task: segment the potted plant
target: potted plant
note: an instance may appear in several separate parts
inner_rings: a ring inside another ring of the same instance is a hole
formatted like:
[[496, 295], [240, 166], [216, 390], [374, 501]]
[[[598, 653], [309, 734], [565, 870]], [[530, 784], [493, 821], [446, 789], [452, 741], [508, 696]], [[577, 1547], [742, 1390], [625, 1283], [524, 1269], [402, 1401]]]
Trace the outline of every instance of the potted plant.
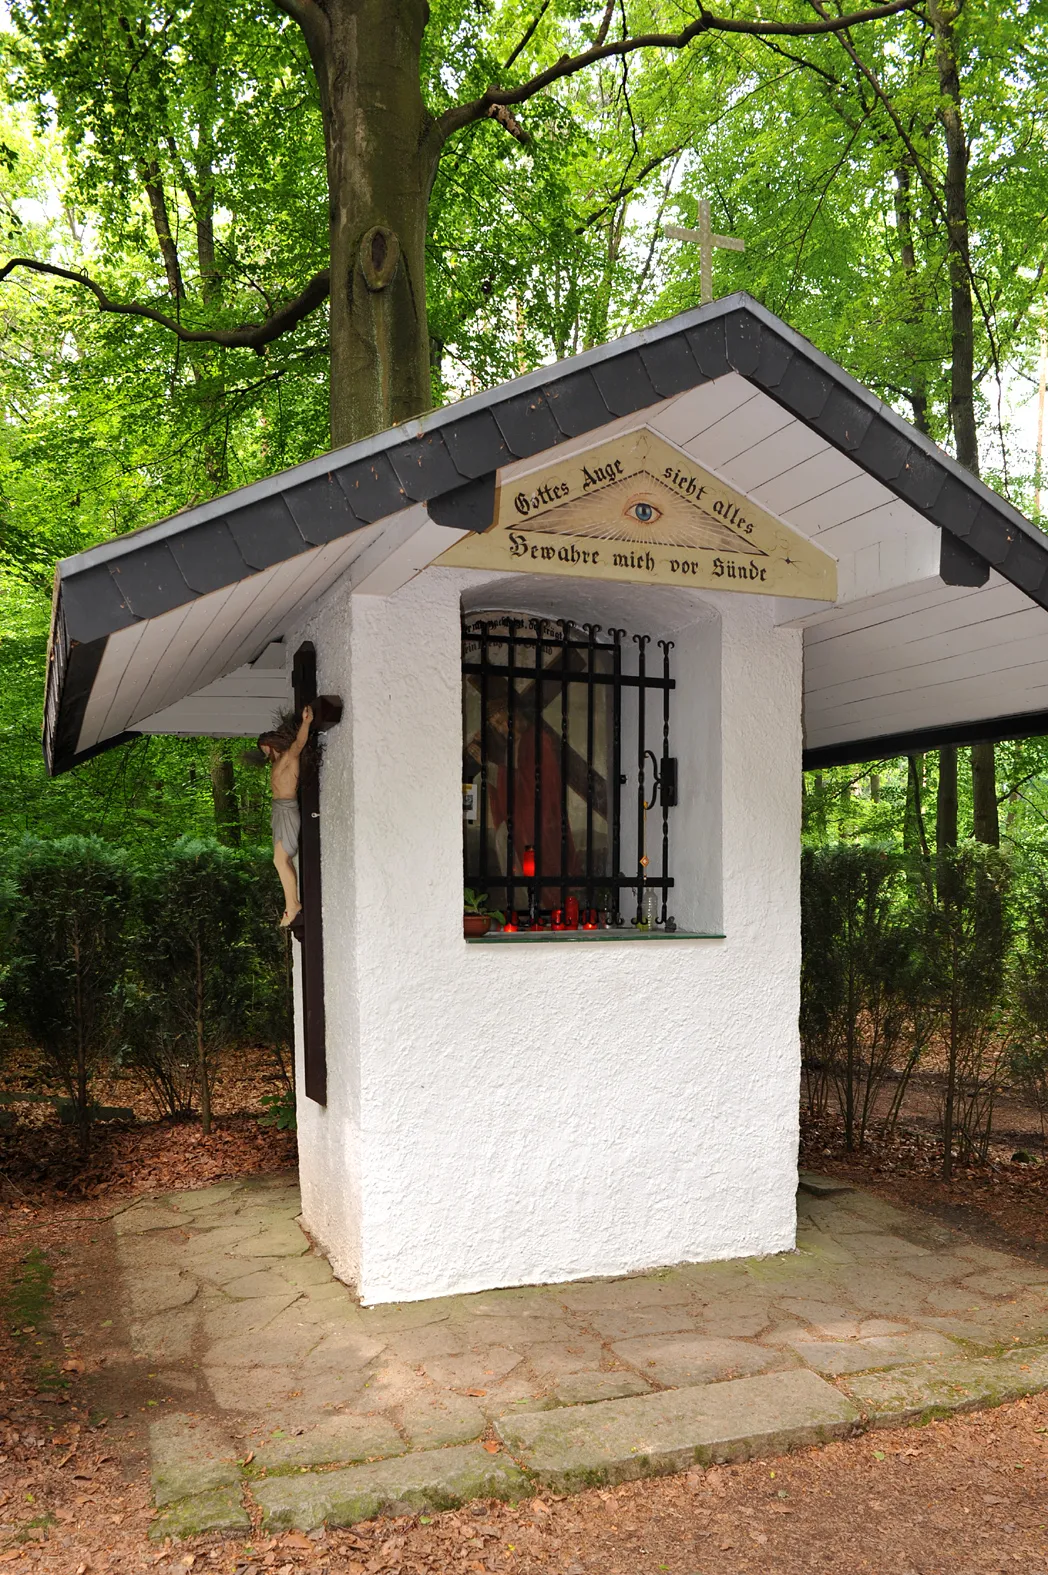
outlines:
[[464, 917], [463, 922], [464, 936], [476, 938], [485, 934], [490, 929], [492, 917], [501, 919], [501, 915], [495, 913], [487, 907], [488, 897], [486, 893], [478, 893], [469, 888], [464, 888]]

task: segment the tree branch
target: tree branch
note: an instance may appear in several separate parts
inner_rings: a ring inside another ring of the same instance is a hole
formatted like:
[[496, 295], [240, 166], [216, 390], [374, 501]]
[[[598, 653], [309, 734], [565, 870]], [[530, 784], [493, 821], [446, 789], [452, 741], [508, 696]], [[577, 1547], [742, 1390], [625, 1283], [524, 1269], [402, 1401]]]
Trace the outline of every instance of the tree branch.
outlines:
[[538, 27], [552, 0], [542, 0], [542, 4], [538, 12], [509, 56], [502, 69], [508, 70], [527, 46]]
[[114, 302], [100, 285], [86, 274], [34, 259], [14, 257], [0, 269], [0, 283], [18, 267], [44, 275], [61, 278], [84, 287], [95, 296], [100, 311], [145, 319], [166, 328], [184, 343], [210, 343], [229, 348], [249, 348], [261, 354], [269, 343], [295, 327], [327, 298], [329, 291], [329, 272], [326, 268], [317, 273], [298, 295], [278, 308], [262, 323], [241, 325], [230, 329], [198, 329], [186, 327], [175, 317], [143, 304]]
[[[803, 37], [839, 32], [866, 22], [878, 20], [913, 9], [919, 0], [894, 0], [890, 3], [839, 16], [824, 17], [812, 22], [792, 22], [752, 21], [715, 16], [701, 7], [698, 18], [678, 33], [648, 33], [597, 44], [575, 56], [564, 55], [557, 63], [515, 88], [503, 89], [491, 85], [478, 99], [451, 107], [435, 122], [436, 137], [442, 142], [455, 132], [487, 116], [493, 105], [520, 105], [551, 85], [608, 58], [623, 57], [643, 48], [682, 49], [704, 33], [715, 31], [764, 37], [771, 36]], [[276, 0], [291, 15], [290, 6], [303, 4], [303, 0]]]
[[626, 197], [632, 194], [650, 173], [669, 160], [678, 158], [682, 151], [681, 146], [675, 146], [656, 155], [643, 165], [629, 185], [623, 179], [613, 196], [592, 212], [576, 227], [576, 234], [582, 234], [593, 225], [598, 223]]
[[607, 38], [614, 10], [615, 0], [607, 0], [605, 11], [594, 42], [598, 46], [603, 45]]

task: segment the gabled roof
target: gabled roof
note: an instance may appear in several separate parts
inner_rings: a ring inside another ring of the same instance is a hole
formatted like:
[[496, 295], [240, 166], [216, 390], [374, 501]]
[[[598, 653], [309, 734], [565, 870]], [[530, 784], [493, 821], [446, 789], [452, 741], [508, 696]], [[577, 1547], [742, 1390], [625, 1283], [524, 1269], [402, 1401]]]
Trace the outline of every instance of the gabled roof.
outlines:
[[[825, 675], [806, 695], [807, 765], [869, 758], [942, 742], [1048, 730], [1048, 539], [1025, 518], [775, 316], [747, 296], [736, 294], [326, 455], [61, 562], [57, 569], [44, 725], [44, 753], [53, 775], [142, 732], [252, 733], [266, 724], [285, 687], [277, 641], [342, 574], [373, 595], [393, 590], [464, 533], [491, 524], [496, 473], [602, 429], [650, 421], [776, 512], [851, 561], [852, 596], [806, 619], [806, 666]], [[900, 710], [898, 670], [882, 657], [921, 633], [921, 616], [958, 649], [926, 654], [930, 664], [972, 654], [963, 631], [996, 620], [1007, 645], [1021, 642], [1027, 681], [1017, 685], [1007, 660], [996, 683], [941, 667]], [[735, 436], [725, 444], [715, 434], [734, 415]], [[875, 547], [881, 570], [870, 580], [865, 559]], [[1022, 625], [1006, 623], [1026, 611], [1036, 614]], [[893, 553], [908, 565], [885, 568]]]

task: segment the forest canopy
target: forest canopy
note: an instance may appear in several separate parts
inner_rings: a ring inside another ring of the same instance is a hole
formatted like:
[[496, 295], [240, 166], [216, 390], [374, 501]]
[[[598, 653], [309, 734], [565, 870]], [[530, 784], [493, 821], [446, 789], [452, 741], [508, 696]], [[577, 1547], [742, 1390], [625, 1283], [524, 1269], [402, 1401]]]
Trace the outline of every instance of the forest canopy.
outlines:
[[[694, 225], [700, 198], [712, 202], [714, 229], [745, 239], [746, 252], [717, 254], [715, 293], [746, 288], [1023, 509], [1040, 519], [1039, 467], [1029, 424], [1015, 414], [1039, 386], [1048, 233], [1048, 16], [1044, 4], [928, 3], [869, 8], [847, 26], [819, 0], [682, 9], [663, 0], [434, 0], [358, 6], [365, 37], [354, 104], [333, 107], [329, 62], [339, 47], [340, 0], [185, 0], [170, 7], [17, 0], [3, 36], [5, 102], [0, 119], [4, 421], [0, 455], [0, 661], [6, 694], [0, 743], [0, 809], [7, 834], [83, 832], [134, 843], [217, 830], [228, 839], [261, 836], [263, 785], [234, 742], [139, 740], [49, 785], [39, 760], [40, 706], [54, 560], [315, 455], [376, 419], [360, 325], [328, 291], [344, 240], [331, 220], [331, 192], [355, 180], [360, 211], [411, 257], [417, 234], [426, 312], [411, 330], [422, 350], [391, 417], [455, 398], [697, 304], [697, 249], [665, 237], [665, 225]], [[805, 825], [811, 839], [935, 837], [939, 760], [823, 772], [807, 784]], [[1002, 834], [1039, 840], [1046, 813], [1041, 743], [1000, 748], [990, 791], [1002, 807]], [[398, 151], [376, 84], [394, 65], [435, 153], [409, 193], [396, 186]], [[355, 113], [376, 143], [367, 172], [341, 167]], [[958, 774], [960, 835], [975, 823], [970, 775]], [[367, 327], [395, 348], [406, 330], [401, 306], [392, 322]], [[351, 407], [328, 392], [348, 385], [365, 390]]]

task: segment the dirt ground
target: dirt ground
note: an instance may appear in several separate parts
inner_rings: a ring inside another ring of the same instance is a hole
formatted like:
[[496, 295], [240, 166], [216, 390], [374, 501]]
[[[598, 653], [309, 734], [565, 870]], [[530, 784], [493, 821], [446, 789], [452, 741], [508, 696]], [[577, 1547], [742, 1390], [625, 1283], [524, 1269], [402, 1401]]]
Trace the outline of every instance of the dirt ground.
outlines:
[[[1020, 1565], [1039, 1572], [1048, 1567], [1048, 1396], [926, 1427], [886, 1431], [773, 1461], [754, 1462], [558, 1499], [548, 1494], [515, 1507], [490, 1504], [455, 1513], [379, 1521], [319, 1536], [204, 1537], [163, 1549], [150, 1545], [145, 1429], [168, 1398], [155, 1384], [134, 1393], [113, 1394], [103, 1368], [82, 1373], [77, 1332], [105, 1312], [112, 1267], [104, 1210], [80, 1203], [8, 1209], [0, 1233], [0, 1277], [9, 1290], [0, 1353], [0, 1565], [15, 1572], [56, 1571], [61, 1575], [191, 1569], [245, 1575], [303, 1570], [332, 1575], [448, 1575], [454, 1571], [503, 1571], [510, 1575], [576, 1575], [593, 1570], [613, 1575], [707, 1575], [708, 1571], [773, 1571], [788, 1575], [848, 1568], [885, 1575], [988, 1575]], [[33, 1298], [33, 1264], [53, 1267], [50, 1308]]]
[[[892, 1201], [922, 1208], [949, 1224], [966, 1230], [984, 1244], [1019, 1253], [1043, 1254], [1048, 1251], [1048, 1165], [1041, 1157], [1039, 1141], [1016, 1150], [1013, 1141], [995, 1144], [989, 1163], [982, 1165], [955, 1164], [951, 1182], [942, 1180], [942, 1145], [929, 1125], [913, 1121], [907, 1112], [906, 1124], [890, 1137], [871, 1132], [862, 1151], [850, 1154], [845, 1147], [843, 1123], [834, 1118], [819, 1122], [802, 1118], [801, 1166], [859, 1184]], [[1013, 1151], [1030, 1156], [1024, 1160], [1012, 1159]]]
[[[203, 1185], [228, 1175], [285, 1168], [293, 1159], [293, 1137], [260, 1128], [253, 1114], [230, 1109], [256, 1086], [250, 1080], [226, 1099], [214, 1138], [205, 1141], [194, 1124], [154, 1123], [103, 1135], [86, 1175], [77, 1177], [67, 1135], [40, 1127], [34, 1139], [0, 1133], [0, 1570], [59, 1574], [202, 1570], [238, 1575], [308, 1571], [315, 1575], [433, 1575], [494, 1570], [514, 1575], [708, 1575], [748, 1571], [795, 1575], [849, 1568], [881, 1575], [987, 1575], [1017, 1568], [1048, 1572], [1048, 1395], [920, 1428], [885, 1431], [776, 1460], [719, 1468], [560, 1499], [548, 1494], [515, 1507], [487, 1504], [452, 1513], [378, 1521], [317, 1536], [211, 1536], [161, 1548], [152, 1543], [145, 1429], [172, 1398], [153, 1374], [136, 1393], [116, 1392], [103, 1364], [86, 1362], [87, 1335], [105, 1327], [114, 1271], [108, 1216], [134, 1191]], [[804, 1163], [949, 1218], [980, 1240], [1047, 1261], [1046, 1167], [998, 1162], [977, 1172], [962, 1171], [950, 1188], [936, 1179], [934, 1141], [917, 1128], [858, 1157], [845, 1154], [838, 1127], [829, 1123], [805, 1131]], [[59, 1169], [34, 1181], [26, 1159], [45, 1140]]]

